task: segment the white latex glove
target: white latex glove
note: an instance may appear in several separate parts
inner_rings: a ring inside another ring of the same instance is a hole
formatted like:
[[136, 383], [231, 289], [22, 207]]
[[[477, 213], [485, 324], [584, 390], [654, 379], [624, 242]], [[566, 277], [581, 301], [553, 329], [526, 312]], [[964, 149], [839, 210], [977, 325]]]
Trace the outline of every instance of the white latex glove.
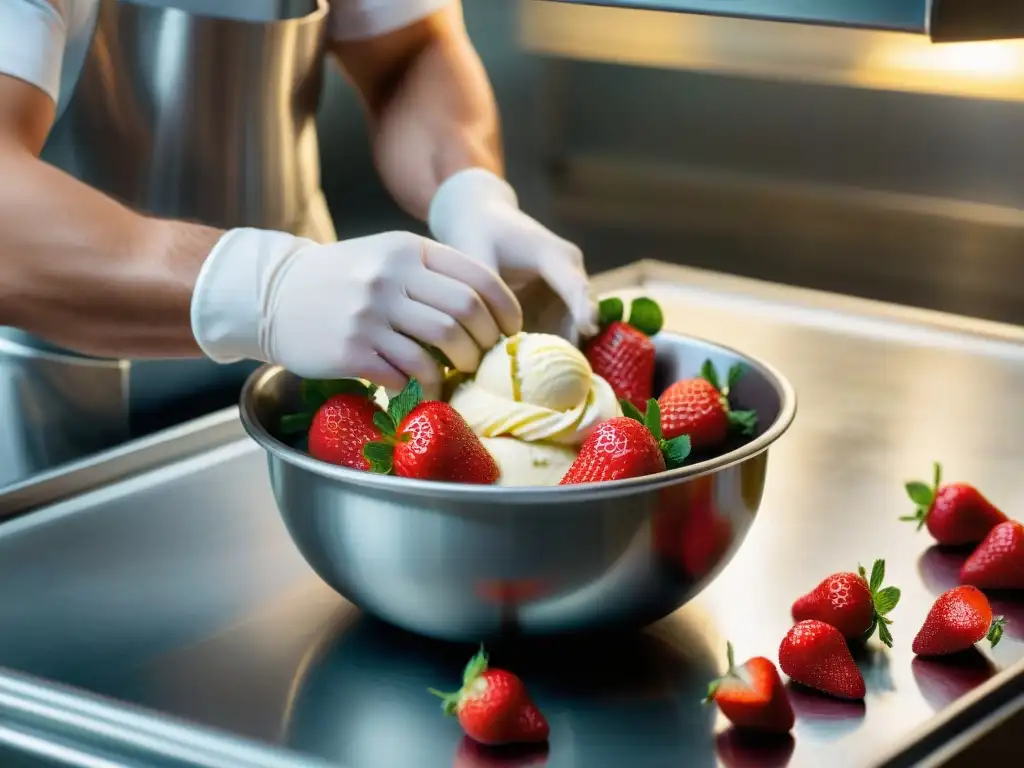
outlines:
[[582, 252], [576, 245], [559, 237], [520, 210], [515, 192], [507, 182], [484, 168], [471, 168], [453, 174], [440, 185], [431, 203], [428, 216], [430, 230], [437, 240], [480, 260], [497, 271], [516, 292], [538, 278], [545, 281], [566, 306], [579, 333], [585, 335], [597, 333], [597, 307], [589, 292], [589, 280], [583, 262]]
[[417, 341], [439, 348], [460, 371], [475, 372], [483, 350], [490, 349], [502, 335], [520, 331], [523, 314], [514, 295], [496, 273], [478, 261], [434, 241], [406, 232], [391, 232], [324, 245], [280, 232], [243, 228], [227, 231], [207, 257], [194, 290], [191, 309], [192, 331], [205, 355], [222, 364], [247, 358], [278, 364], [305, 378], [364, 378], [384, 387], [399, 389], [413, 376], [421, 383], [428, 398], [440, 394], [441, 370], [436, 360]]

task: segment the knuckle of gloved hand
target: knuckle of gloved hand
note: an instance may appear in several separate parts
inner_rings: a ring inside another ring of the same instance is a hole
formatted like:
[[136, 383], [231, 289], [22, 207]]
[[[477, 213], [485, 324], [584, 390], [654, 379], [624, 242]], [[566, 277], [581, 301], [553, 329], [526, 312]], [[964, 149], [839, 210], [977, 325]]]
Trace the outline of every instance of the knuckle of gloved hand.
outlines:
[[478, 311], [480, 307], [480, 302], [472, 288], [460, 293], [451, 299], [451, 309], [455, 317], [462, 320], [468, 320], [474, 316]]

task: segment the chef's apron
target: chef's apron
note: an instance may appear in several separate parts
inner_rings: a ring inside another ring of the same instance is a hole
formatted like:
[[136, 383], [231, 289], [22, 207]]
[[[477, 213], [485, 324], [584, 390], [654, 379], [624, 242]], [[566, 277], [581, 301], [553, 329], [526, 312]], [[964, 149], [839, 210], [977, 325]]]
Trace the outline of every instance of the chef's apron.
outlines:
[[[287, 231], [326, 243], [337, 238], [320, 185], [318, 144], [315, 119], [321, 89], [327, 8], [324, 0], [101, 0], [77, 82], [61, 85], [75, 88], [49, 136], [43, 158], [136, 210], [162, 217], [196, 221], [223, 228], [246, 226]], [[136, 435], [232, 402], [254, 362], [223, 366], [204, 360], [103, 360], [65, 351], [16, 329], [0, 328], [0, 406], [4, 413], [0, 437], [0, 487], [119, 444]]]

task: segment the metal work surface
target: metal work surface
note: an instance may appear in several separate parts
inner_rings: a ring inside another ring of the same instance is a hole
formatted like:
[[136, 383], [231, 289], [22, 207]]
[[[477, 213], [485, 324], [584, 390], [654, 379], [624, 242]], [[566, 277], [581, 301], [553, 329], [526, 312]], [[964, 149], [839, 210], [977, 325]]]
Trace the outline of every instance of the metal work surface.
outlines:
[[[792, 429], [773, 450], [760, 518], [725, 572], [694, 601], [645, 632], [623, 637], [554, 640], [491, 647], [494, 662], [520, 671], [552, 723], [550, 752], [534, 766], [836, 766], [911, 765], [1018, 695], [1024, 675], [1024, 602], [994, 601], [1010, 621], [1002, 644], [955, 665], [913, 660], [909, 645], [934, 596], [954, 582], [955, 563], [897, 517], [908, 512], [902, 481], [927, 475], [932, 459], [943, 460], [948, 476], [970, 480], [1013, 516], [1023, 502], [1024, 410], [1009, 406], [1024, 386], [1024, 333], [1016, 329], [650, 263], [644, 263], [598, 277], [601, 291], [633, 286], [663, 303], [669, 328], [703, 336], [762, 358], [787, 374], [799, 393], [800, 411]], [[14, 630], [0, 635], [0, 665], [231, 733], [234, 741], [206, 732], [173, 761], [166, 743], [177, 731], [112, 702], [61, 720], [65, 733], [82, 721], [105, 733], [104, 750], [129, 740], [140, 765], [148, 749], [166, 746], [148, 765], [321, 765], [323, 760], [349, 768], [480, 765], [425, 688], [453, 686], [472, 647], [428, 641], [368, 619], [322, 584], [299, 557], [276, 513], [262, 451], [248, 440], [222, 441], [210, 450], [6, 522], [0, 528], [0, 578], [12, 587], [0, 595], [0, 618]], [[889, 583], [901, 586], [904, 598], [893, 614], [896, 648], [886, 652], [873, 643], [859, 658], [869, 690], [863, 706], [792, 690], [798, 720], [792, 741], [764, 746], [731, 737], [714, 711], [699, 704], [708, 680], [723, 670], [726, 638], [741, 656], [776, 656], [792, 600], [827, 574], [886, 557]], [[28, 718], [30, 684], [0, 676], [0, 713]], [[244, 738], [285, 749], [265, 753]]]

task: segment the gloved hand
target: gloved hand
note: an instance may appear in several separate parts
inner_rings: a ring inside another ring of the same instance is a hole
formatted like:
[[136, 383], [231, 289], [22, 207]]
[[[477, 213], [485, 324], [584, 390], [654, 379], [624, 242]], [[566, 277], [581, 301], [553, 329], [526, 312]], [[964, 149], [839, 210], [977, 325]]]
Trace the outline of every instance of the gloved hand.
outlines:
[[437, 240], [480, 260], [497, 271], [514, 290], [518, 291], [531, 281], [541, 277], [562, 300], [570, 312], [579, 334], [590, 335], [596, 333], [597, 307], [589, 292], [589, 279], [585, 270], [581, 250], [572, 243], [559, 237], [519, 209], [517, 197], [510, 184], [484, 168], [471, 168], [453, 174], [440, 185], [432, 201], [428, 216], [429, 229]]
[[391, 232], [324, 245], [284, 233], [244, 228], [228, 231], [214, 247], [202, 267], [193, 294], [191, 309], [192, 332], [205, 355], [222, 364], [247, 358], [278, 364], [305, 378], [361, 377], [387, 388], [400, 389], [410, 377], [418, 378], [428, 398], [440, 395], [441, 373], [439, 364], [417, 341], [439, 348], [460, 371], [475, 372], [483, 350], [490, 349], [502, 335], [521, 330], [522, 312], [513, 293], [491, 269], [451, 248], [408, 232]]

